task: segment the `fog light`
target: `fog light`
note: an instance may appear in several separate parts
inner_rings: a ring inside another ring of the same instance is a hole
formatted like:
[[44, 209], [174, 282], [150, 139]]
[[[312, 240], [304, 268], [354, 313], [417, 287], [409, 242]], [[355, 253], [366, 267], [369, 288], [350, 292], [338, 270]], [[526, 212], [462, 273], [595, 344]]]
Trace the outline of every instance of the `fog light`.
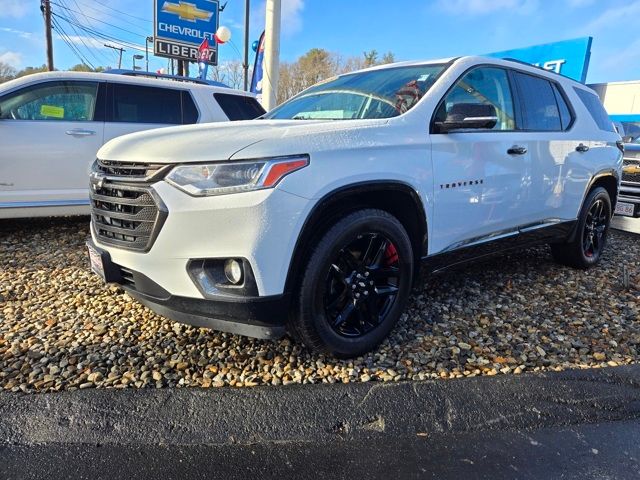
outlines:
[[236, 285], [241, 283], [243, 279], [243, 273], [242, 264], [238, 261], [234, 259], [229, 259], [225, 261], [224, 268], [224, 272], [227, 279], [231, 283]]

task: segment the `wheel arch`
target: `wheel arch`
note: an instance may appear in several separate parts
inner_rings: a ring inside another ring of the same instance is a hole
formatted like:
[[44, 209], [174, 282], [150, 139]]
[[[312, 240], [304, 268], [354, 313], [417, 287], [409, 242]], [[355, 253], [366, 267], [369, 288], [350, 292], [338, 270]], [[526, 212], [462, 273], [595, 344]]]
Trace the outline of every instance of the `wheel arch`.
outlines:
[[408, 184], [400, 181], [368, 181], [342, 186], [330, 192], [317, 201], [307, 216], [295, 245], [286, 278], [285, 292], [292, 292], [299, 280], [305, 263], [314, 245], [335, 222], [349, 213], [364, 208], [377, 208], [388, 212], [398, 218], [409, 235], [414, 253], [414, 260], [418, 266], [422, 258], [427, 252], [428, 227], [426, 213], [422, 200], [414, 188]]
[[601, 186], [607, 190], [611, 201], [612, 213], [615, 209], [619, 192], [619, 173], [614, 169], [607, 169], [599, 172], [593, 176], [586, 190], [583, 200], [583, 204], [590, 192], [595, 188]]
[[[591, 179], [585, 191], [579, 212], [581, 212], [588, 195], [597, 187], [603, 187], [608, 192], [611, 202], [612, 216], [614, 211], [619, 191], [619, 173], [614, 169], [605, 169], [595, 174]], [[569, 236], [568, 241], [573, 241], [578, 233], [579, 222], [576, 222], [576, 224]]]

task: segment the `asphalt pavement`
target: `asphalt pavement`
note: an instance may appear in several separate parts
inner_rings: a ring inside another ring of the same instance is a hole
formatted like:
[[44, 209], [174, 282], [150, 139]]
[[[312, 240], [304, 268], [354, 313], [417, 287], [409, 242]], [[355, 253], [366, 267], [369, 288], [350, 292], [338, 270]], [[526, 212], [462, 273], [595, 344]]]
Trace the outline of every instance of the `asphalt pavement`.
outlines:
[[37, 395], [0, 394], [0, 479], [79, 478], [93, 479], [290, 478], [414, 478], [633, 479], [640, 478], [640, 366], [420, 382], [313, 385], [279, 387], [149, 390], [99, 390]]

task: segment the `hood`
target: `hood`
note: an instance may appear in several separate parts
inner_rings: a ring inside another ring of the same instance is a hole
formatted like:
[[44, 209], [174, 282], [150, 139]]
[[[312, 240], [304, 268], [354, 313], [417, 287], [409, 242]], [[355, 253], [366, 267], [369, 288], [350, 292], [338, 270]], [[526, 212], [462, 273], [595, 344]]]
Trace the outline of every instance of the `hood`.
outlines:
[[[319, 134], [357, 130], [374, 126], [384, 125], [389, 121], [380, 120], [352, 121], [253, 120], [247, 121], [214, 123], [162, 128], [135, 133], [116, 138], [105, 144], [98, 152], [98, 158], [105, 160], [150, 163], [184, 163], [228, 160], [246, 148], [268, 139], [271, 145], [278, 145], [280, 140]], [[308, 151], [294, 152], [282, 151], [277, 155], [312, 153]], [[286, 142], [282, 142], [283, 150], [287, 147]]]

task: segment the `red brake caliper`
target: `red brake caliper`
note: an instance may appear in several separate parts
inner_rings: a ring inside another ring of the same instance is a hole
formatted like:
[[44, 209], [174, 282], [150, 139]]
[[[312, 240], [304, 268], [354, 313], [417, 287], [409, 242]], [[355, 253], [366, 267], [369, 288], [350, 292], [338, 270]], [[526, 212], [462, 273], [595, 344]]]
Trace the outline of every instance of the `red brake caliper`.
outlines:
[[385, 266], [390, 266], [398, 262], [398, 254], [395, 246], [391, 243], [390, 242], [385, 252], [384, 261]]

